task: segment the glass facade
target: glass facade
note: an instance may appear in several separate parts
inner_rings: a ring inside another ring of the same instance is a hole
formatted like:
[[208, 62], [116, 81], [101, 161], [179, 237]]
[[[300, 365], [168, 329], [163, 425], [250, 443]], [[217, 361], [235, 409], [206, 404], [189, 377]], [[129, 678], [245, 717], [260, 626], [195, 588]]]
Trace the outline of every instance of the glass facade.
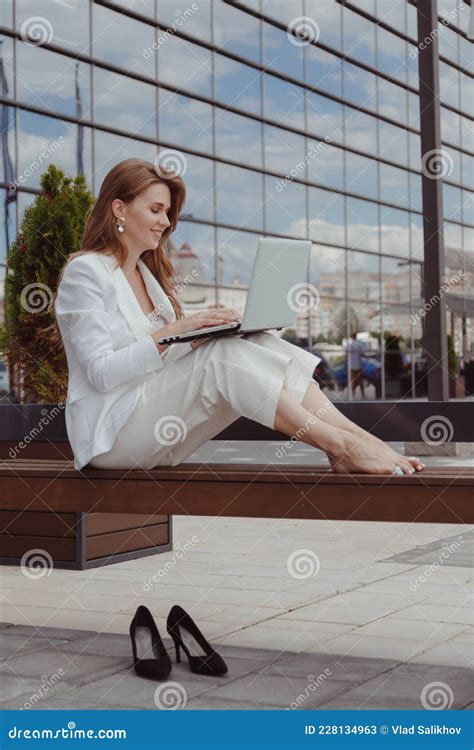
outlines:
[[[317, 308], [297, 318], [294, 336], [326, 355], [337, 373], [345, 342], [354, 329], [363, 335], [379, 372], [372, 396], [388, 396], [381, 343], [385, 332], [401, 335], [408, 381], [414, 385], [423, 319], [416, 315], [422, 304], [423, 235], [416, 8], [410, 0], [363, 0], [342, 4], [336, 0], [256, 0], [238, 3], [206, 0], [186, 6], [172, 0], [115, 0], [106, 6], [92, 0], [14, 0], [2, 4], [2, 139], [0, 196], [3, 204], [0, 243], [0, 305], [6, 253], [24, 209], [38, 192], [39, 176], [52, 160], [70, 174], [84, 172], [95, 195], [108, 169], [126, 157], [137, 156], [152, 161], [162, 147], [180, 150], [186, 158], [187, 203], [174, 238], [173, 261], [180, 277], [197, 268], [196, 283], [182, 291], [182, 300], [189, 312], [217, 301], [242, 308], [260, 235], [311, 239], [313, 246], [309, 279], [321, 296]], [[474, 102], [471, 71], [472, 43], [466, 37], [469, 7], [452, 0], [439, 0], [439, 57], [446, 262], [446, 276], [459, 278], [450, 288], [458, 303], [449, 308], [448, 323], [459, 356], [473, 346], [472, 307], [474, 300], [473, 192]], [[61, 136], [61, 148], [42, 160], [38, 155]], [[305, 16], [306, 36], [297, 36], [294, 21]], [[7, 188], [13, 179], [19, 187], [12, 197]]]

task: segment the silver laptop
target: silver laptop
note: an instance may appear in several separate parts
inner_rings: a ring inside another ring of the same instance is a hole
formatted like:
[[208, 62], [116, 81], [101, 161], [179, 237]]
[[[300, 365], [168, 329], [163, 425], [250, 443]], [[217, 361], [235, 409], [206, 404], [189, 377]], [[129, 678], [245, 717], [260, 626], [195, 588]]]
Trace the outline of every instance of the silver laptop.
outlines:
[[297, 308], [294, 302], [298, 296], [298, 291], [305, 283], [308, 277], [308, 270], [311, 248], [311, 241], [264, 238], [260, 238], [255, 259], [242, 322], [232, 322], [216, 326], [201, 328], [185, 333], [161, 338], [158, 343], [165, 344], [190, 341], [204, 337], [257, 332], [273, 329], [280, 329], [293, 325], [296, 317]]

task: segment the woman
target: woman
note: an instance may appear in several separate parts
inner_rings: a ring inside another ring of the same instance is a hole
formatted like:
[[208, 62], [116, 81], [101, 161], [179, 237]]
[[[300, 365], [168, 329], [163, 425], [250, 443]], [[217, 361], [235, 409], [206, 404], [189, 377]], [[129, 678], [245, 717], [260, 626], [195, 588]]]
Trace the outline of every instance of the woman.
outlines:
[[318, 358], [270, 333], [200, 339], [188, 344], [159, 345], [158, 340], [164, 336], [239, 319], [235, 310], [214, 308], [185, 317], [176, 296], [173, 268], [166, 251], [167, 239], [176, 227], [186, 194], [182, 178], [140, 159], [128, 159], [115, 166], [106, 176], [85, 228], [81, 251], [71, 255], [63, 269], [55, 302], [56, 316], [67, 357], [69, 374], [66, 424], [77, 470], [87, 464], [97, 468], [151, 468], [158, 465], [176, 465], [242, 415], [325, 451], [334, 471], [387, 474], [420, 472], [425, 466], [416, 458], [405, 458], [343, 416], [324, 396], [312, 377]]

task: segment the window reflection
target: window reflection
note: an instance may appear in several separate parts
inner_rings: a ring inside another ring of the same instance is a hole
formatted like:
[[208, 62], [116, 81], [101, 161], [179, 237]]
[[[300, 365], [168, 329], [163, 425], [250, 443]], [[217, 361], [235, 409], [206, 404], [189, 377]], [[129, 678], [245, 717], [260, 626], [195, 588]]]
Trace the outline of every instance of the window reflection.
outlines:
[[320, 31], [320, 36], [321, 42], [339, 51], [342, 51], [341, 34], [341, 6], [332, 0], [305, 0], [305, 15], [310, 17], [316, 20]]
[[411, 275], [411, 265], [409, 262], [390, 258], [382, 257], [382, 278], [381, 291], [384, 302], [395, 305], [404, 304], [405, 308], [402, 318], [400, 322], [406, 333], [410, 328], [410, 324], [407, 325], [406, 317], [409, 311]]
[[345, 54], [358, 60], [372, 67], [375, 67], [375, 27], [373, 23], [357, 13], [356, 13], [343, 6], [344, 50]]
[[[0, 103], [0, 114], [3, 128], [2, 137], [2, 148], [0, 151], [0, 168], [1, 180], [8, 185], [15, 182], [16, 175], [15, 164], [15, 109], [4, 104]], [[10, 200], [13, 200], [14, 194], [9, 196]]]
[[209, 41], [211, 40], [211, 27], [210, 12], [211, 0], [201, 0], [196, 4], [198, 7], [196, 11], [191, 5], [189, 7], [178, 0], [158, 0], [158, 19], [161, 25], [167, 25], [170, 29], [183, 32], [198, 39]]
[[352, 147], [375, 155], [377, 150], [377, 120], [378, 119], [345, 105], [344, 110], [345, 132], [346, 144]]
[[212, 153], [212, 106], [193, 99], [161, 89], [159, 89], [159, 136], [160, 140], [176, 146], [190, 147], [191, 144], [193, 149], [207, 153]]
[[91, 152], [91, 130], [81, 125], [75, 125], [55, 119], [40, 115], [19, 110], [17, 114], [19, 131], [18, 146], [18, 179], [20, 187], [25, 186], [32, 188], [39, 188], [41, 175], [51, 163], [56, 164], [68, 174], [74, 176], [83, 172], [91, 185], [92, 175]]
[[[80, 52], [84, 54], [89, 53], [89, 12], [90, 4], [76, 0], [16, 0], [16, 28], [24, 33], [30, 28], [34, 31], [35, 20], [37, 16], [48, 21], [44, 26], [45, 31], [44, 36], [53, 44]], [[2, 12], [4, 5], [9, 4], [2, 2]], [[34, 33], [32, 38], [37, 38]]]
[[[94, 120], [99, 123], [115, 127], [122, 130], [156, 139], [157, 135], [156, 100], [156, 90], [154, 86], [96, 67], [94, 71]], [[124, 107], [124, 101], [133, 101], [133, 107]]]
[[424, 256], [423, 237], [423, 226], [422, 215], [410, 213], [409, 215], [410, 229], [411, 253], [413, 258], [422, 260]]
[[444, 63], [440, 59], [439, 64], [439, 84], [441, 101], [458, 109], [460, 105], [460, 75], [458, 71], [451, 66]]
[[261, 0], [261, 12], [267, 17], [279, 21], [280, 23], [287, 24], [294, 18], [304, 15], [303, 10], [303, 0], [285, 0], [285, 3], [280, 4], [274, 0]]
[[[155, 31], [153, 27], [99, 5], [93, 3], [93, 32], [92, 47], [94, 56], [122, 69], [155, 78], [155, 53], [154, 49]], [[133, 44], [129, 43], [133, 38]]]
[[[287, 32], [282, 30], [267, 23], [263, 22], [263, 53], [262, 62], [265, 67], [272, 68], [286, 75], [301, 81], [303, 80], [303, 51], [304, 47], [289, 43]], [[291, 44], [291, 54], [289, 54], [289, 45]]]
[[[296, 169], [298, 178], [304, 180], [306, 174], [304, 165], [305, 149], [305, 140], [303, 136], [287, 131], [281, 128], [265, 125], [264, 132], [265, 165], [268, 170], [278, 172], [284, 174], [289, 174], [291, 170]], [[301, 162], [303, 163], [299, 168], [298, 165]]]
[[385, 159], [408, 166], [408, 142], [407, 131], [393, 125], [382, 120], [378, 120], [379, 132], [380, 156]]
[[213, 9], [214, 27], [214, 42], [217, 48], [222, 48], [255, 62], [260, 62], [260, 21], [250, 14], [223, 3], [214, 3]]
[[262, 131], [260, 122], [216, 107], [215, 114], [216, 150], [217, 155], [222, 158], [237, 161], [241, 161], [252, 166], [262, 167]]
[[90, 76], [90, 66], [86, 64], [42, 48], [18, 42], [17, 47], [17, 95], [19, 100], [30, 105], [40, 107], [79, 118], [90, 119], [91, 113]]
[[380, 186], [381, 192], [380, 199], [397, 206], [409, 206], [408, 172], [382, 163], [379, 164], [380, 174]]
[[336, 193], [330, 191], [312, 187], [308, 188], [309, 193], [308, 197], [309, 205], [309, 229], [310, 237], [319, 242], [337, 245], [345, 245], [344, 218], [344, 210], [343, 197]]
[[268, 119], [273, 120], [282, 125], [286, 124], [298, 129], [304, 130], [304, 99], [305, 93], [303, 89], [288, 82], [280, 79], [272, 75], [267, 74], [263, 76], [264, 106], [264, 116]]
[[409, 222], [410, 216], [408, 212], [382, 206], [380, 207], [381, 217], [380, 221], [381, 225], [381, 250], [384, 254], [408, 257], [410, 253], [410, 237]]
[[261, 115], [261, 82], [262, 74], [257, 70], [219, 54], [215, 53], [214, 58], [215, 82], [215, 96], [218, 101], [249, 112], [249, 113]]
[[262, 174], [252, 171], [217, 162], [217, 174], [216, 178], [217, 196], [217, 208], [218, 222], [242, 227], [258, 229], [263, 229], [262, 192]]
[[266, 176], [265, 181], [265, 221], [266, 231], [276, 234], [288, 235], [303, 239], [307, 237], [306, 205], [305, 196], [305, 186], [290, 182], [283, 185], [283, 189], [278, 190], [276, 186], [280, 184], [274, 177]]
[[353, 198], [347, 198], [347, 228], [348, 242], [349, 246], [355, 249], [360, 248], [366, 249], [372, 252], [379, 252], [379, 231], [378, 208], [376, 204]]
[[341, 62], [343, 73], [343, 89], [345, 98], [350, 102], [354, 102], [376, 112], [376, 84], [378, 80], [373, 74], [344, 60]]
[[[462, 221], [463, 202], [461, 189], [443, 183], [443, 207], [444, 217], [447, 219], [457, 221]], [[472, 221], [472, 213], [470, 219], [466, 213], [466, 221]]]
[[334, 56], [317, 46], [313, 45], [308, 45], [304, 47], [304, 54], [306, 57], [306, 82], [313, 87], [323, 90], [341, 97], [342, 89], [342, 76], [341, 61], [339, 57]]
[[368, 301], [373, 301], [378, 303], [380, 295], [380, 256], [350, 250], [347, 254], [348, 272], [348, 298], [355, 300]]
[[169, 241], [168, 253], [175, 269], [178, 283], [180, 287], [178, 297], [182, 303], [191, 305], [205, 302], [209, 298], [214, 296], [212, 288], [215, 282], [215, 258], [214, 227], [206, 225], [197, 224], [189, 221], [180, 221]]
[[[258, 243], [259, 235], [245, 232], [233, 231], [218, 227], [218, 247], [217, 254], [218, 286], [225, 284], [238, 289], [249, 285]], [[223, 302], [221, 291], [219, 289], [219, 300]]]
[[159, 49], [159, 62], [158, 73], [160, 81], [176, 88], [200, 94], [206, 97], [211, 97], [211, 77], [212, 71], [210, 50], [172, 35], [170, 35]]
[[141, 158], [153, 163], [157, 152], [156, 146], [134, 139], [115, 135], [98, 130], [94, 132], [95, 144], [94, 142], [95, 150], [94, 194], [98, 194], [102, 182], [108, 172], [118, 163], [128, 158]]
[[393, 78], [400, 80], [403, 84], [407, 82], [407, 67], [406, 63], [407, 53], [407, 46], [404, 40], [381, 27], [377, 27], [377, 47], [378, 51], [377, 58], [377, 69]]
[[202, 158], [189, 154], [185, 154], [187, 168], [183, 178], [186, 186], [186, 198], [183, 213], [187, 218], [213, 221], [214, 217], [214, 191], [213, 162], [209, 159]]
[[[396, 85], [379, 77], [377, 83], [379, 102], [379, 112], [383, 115], [395, 121], [406, 125], [408, 121], [407, 102], [407, 95], [406, 90]], [[412, 127], [416, 127], [412, 121]]]
[[124, 9], [130, 10], [153, 19], [155, 18], [155, 5], [158, 0], [111, 0], [112, 3]]
[[366, 158], [348, 151], [346, 154], [346, 189], [348, 192], [357, 193], [367, 197], [377, 199], [378, 195], [377, 166], [377, 161]]
[[315, 93], [307, 92], [306, 98], [307, 106], [307, 112], [308, 132], [321, 138], [328, 136], [333, 141], [343, 143], [342, 118], [342, 104]]
[[13, 83], [13, 41], [10, 37], [0, 36], [0, 60], [2, 65], [1, 70], [1, 96], [8, 98], [14, 98]]
[[327, 144], [323, 142], [318, 142], [308, 138], [308, 155], [316, 154], [308, 160], [308, 177], [309, 181], [329, 187], [339, 189], [343, 189], [343, 163], [344, 153], [342, 149]]

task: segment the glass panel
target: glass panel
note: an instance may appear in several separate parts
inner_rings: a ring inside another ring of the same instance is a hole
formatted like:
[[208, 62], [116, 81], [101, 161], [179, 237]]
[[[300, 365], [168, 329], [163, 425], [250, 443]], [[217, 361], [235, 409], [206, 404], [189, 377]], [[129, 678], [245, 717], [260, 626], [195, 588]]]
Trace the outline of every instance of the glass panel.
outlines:
[[461, 249], [463, 240], [462, 233], [462, 226], [445, 221], [444, 226], [444, 235], [445, 243], [446, 247], [451, 247], [457, 249]]
[[329, 187], [337, 189], [342, 189], [343, 185], [343, 160], [344, 154], [343, 150], [329, 145], [324, 142], [318, 142], [308, 138], [308, 150], [307, 152], [310, 157], [308, 161], [308, 177], [309, 181]]
[[155, 19], [155, 4], [156, 0], [111, 0], [112, 3], [122, 8], [138, 13], [151, 19]]
[[[47, 42], [85, 54], [89, 54], [89, 3], [79, 2], [75, 0], [16, 0], [16, 27], [20, 32], [23, 39], [29, 38], [33, 44], [41, 44]], [[9, 3], [2, 2], [2, 11], [4, 5]]]
[[[474, 98], [472, 95], [472, 79], [468, 78], [466, 75], [461, 73], [460, 78], [461, 104], [462, 111], [471, 117], [474, 117]], [[465, 60], [471, 60], [472, 56], [472, 41], [470, 44], [470, 57]]]
[[[446, 165], [447, 172], [446, 173], [446, 178], [455, 183], [462, 184], [461, 179], [461, 153], [456, 149], [451, 148], [443, 144], [443, 158]], [[472, 162], [472, 156], [471, 158], [471, 164]]]
[[351, 248], [363, 248], [373, 252], [379, 252], [379, 239], [378, 206], [370, 202], [352, 198], [347, 198], [347, 221], [348, 243]]
[[440, 96], [442, 102], [457, 108], [460, 106], [460, 74], [455, 68], [440, 61], [439, 64], [439, 74]]
[[[199, 0], [196, 10], [193, 7], [193, 3], [184, 6], [179, 0], [158, 0], [158, 19], [161, 24], [166, 25], [172, 30], [184, 33], [202, 40], [211, 41], [210, 0]], [[150, 0], [143, 0], [146, 2]]]
[[[112, 125], [118, 129], [155, 139], [157, 138], [156, 95], [156, 90], [154, 86], [96, 67], [94, 71], [94, 121], [106, 125]], [[124, 107], [124, 101], [133, 101], [133, 107]]]
[[408, 133], [409, 143], [409, 150], [410, 166], [412, 169], [421, 170], [421, 140], [419, 135], [410, 132]]
[[194, 99], [160, 89], [159, 94], [159, 140], [180, 146], [187, 147], [192, 144], [193, 149], [207, 153], [212, 153], [212, 106]]
[[300, 179], [305, 179], [304, 159], [305, 159], [305, 139], [304, 137], [277, 127], [265, 125], [264, 130], [265, 165], [268, 170], [285, 174], [289, 174], [293, 169], [297, 169], [297, 177]]
[[409, 206], [408, 172], [382, 163], [379, 164], [380, 172], [381, 200], [399, 206]]
[[[91, 101], [90, 94], [90, 66], [44, 49], [19, 42], [17, 46], [17, 95], [19, 100], [28, 104], [48, 109], [52, 111], [78, 117], [90, 118]], [[76, 85], [79, 91], [79, 102], [76, 101]]]
[[[225, 284], [238, 287], [245, 287], [249, 285], [257, 248], [259, 236], [251, 233], [218, 228], [218, 285]], [[221, 302], [221, 294], [219, 289], [219, 299]]]
[[308, 132], [322, 139], [326, 136], [336, 142], [343, 143], [342, 116], [342, 104], [315, 93], [307, 92], [307, 112]]
[[223, 3], [214, 3], [213, 7], [214, 29], [214, 44], [219, 47], [256, 62], [260, 62], [260, 21], [248, 13]]
[[217, 174], [216, 178], [218, 222], [238, 226], [262, 230], [263, 226], [262, 195], [262, 174], [252, 171], [217, 162]]
[[[2, 68], [3, 74], [1, 79], [1, 92], [3, 97], [13, 98], [14, 94], [13, 87], [13, 41], [11, 37], [4, 36], [0, 35], [0, 57], [3, 63]], [[20, 43], [16, 46], [19, 47]]]
[[327, 243], [337, 245], [345, 245], [345, 229], [343, 197], [336, 193], [312, 187], [308, 187], [309, 211], [309, 227], [310, 237], [319, 242]]
[[[405, 261], [399, 261], [390, 258], [382, 257], [382, 280], [381, 289], [384, 302], [396, 305], [410, 303], [410, 263]], [[410, 326], [405, 324], [405, 332], [409, 330]], [[405, 307], [405, 315], [409, 312]], [[399, 321], [399, 328], [401, 328]]]
[[376, 78], [373, 74], [348, 62], [343, 60], [341, 63], [343, 71], [343, 85], [344, 95], [349, 102], [354, 102], [359, 105], [362, 105], [371, 110], [376, 111], [376, 81], [381, 80]]
[[375, 160], [369, 159], [347, 151], [346, 154], [346, 183], [345, 188], [348, 192], [360, 194], [367, 197], [376, 199], [378, 198], [377, 163]]
[[[93, 4], [93, 39], [92, 46], [94, 56], [120, 68], [155, 78], [155, 62], [154, 47], [155, 31], [152, 26], [123, 15], [119, 12], [113, 11], [101, 6]], [[74, 35], [77, 30], [74, 26]], [[129, 43], [133, 38], [133, 44]]]
[[[404, 124], [408, 124], [407, 99], [407, 94], [406, 90], [383, 79], [379, 78], [377, 82], [379, 102], [379, 113], [395, 121]], [[410, 122], [411, 126], [415, 127], [414, 123]]]
[[160, 82], [210, 98], [212, 89], [211, 82], [212, 78], [211, 57], [210, 51], [205, 48], [171, 35], [159, 49], [158, 72]]
[[419, 103], [419, 96], [410, 92], [407, 92], [408, 102], [408, 111], [409, 115], [408, 120], [408, 125], [412, 128], [419, 131], [420, 130]]
[[463, 189], [462, 194], [462, 213], [464, 220], [465, 224], [474, 224], [474, 194]]
[[241, 162], [258, 167], [262, 167], [262, 131], [260, 122], [216, 107], [215, 127], [216, 135], [216, 151], [218, 156], [222, 158]]
[[422, 186], [421, 175], [410, 172], [408, 175], [410, 190], [410, 207], [417, 211], [422, 211]]
[[353, 251], [348, 252], [348, 298], [365, 301], [374, 301], [378, 304], [380, 293], [380, 256]]
[[170, 239], [170, 258], [183, 287], [179, 295], [180, 302], [191, 305], [201, 303], [214, 304], [214, 302], [206, 302], [209, 296], [213, 298], [214, 292], [200, 285], [206, 284], [213, 285], [215, 281], [215, 263], [214, 230], [212, 226], [198, 224], [188, 221], [180, 221]]
[[462, 191], [458, 188], [443, 184], [443, 206], [444, 218], [457, 221], [462, 221], [462, 210], [463, 206], [462, 195]]
[[380, 156], [385, 159], [404, 165], [408, 166], [408, 135], [407, 131], [379, 119], [379, 132]]
[[276, 121], [278, 124], [291, 126], [297, 129], [304, 130], [305, 123], [304, 118], [304, 98], [305, 94], [304, 89], [282, 80], [272, 75], [267, 74], [263, 76], [264, 106], [264, 114], [265, 118]]
[[265, 176], [265, 223], [266, 231], [275, 234], [280, 234], [303, 239], [307, 237], [306, 205], [305, 196], [305, 186], [290, 181], [284, 185], [282, 190], [278, 190], [275, 178], [270, 176]]
[[406, 62], [407, 52], [407, 46], [405, 41], [381, 27], [377, 27], [377, 69], [386, 74], [404, 83], [407, 83], [407, 66]]
[[303, 0], [285, 0], [285, 2], [281, 4], [272, 0], [261, 0], [261, 10], [262, 14], [269, 18], [271, 18], [287, 25], [292, 19], [303, 16]]
[[19, 175], [16, 175], [15, 164], [15, 114], [17, 110], [13, 108], [0, 103], [0, 115], [3, 129], [2, 136], [2, 148], [0, 152], [0, 169], [1, 179], [8, 184], [12, 183], [18, 187], [25, 183], [19, 180]]
[[104, 179], [108, 172], [118, 163], [128, 158], [141, 158], [153, 163], [157, 153], [157, 149], [155, 145], [139, 141], [135, 139], [115, 135], [98, 130], [94, 131], [95, 160], [94, 183], [94, 193], [97, 195]]
[[215, 75], [215, 96], [218, 101], [249, 112], [253, 114], [261, 115], [262, 110], [261, 97], [261, 82], [262, 74], [255, 69], [219, 54], [215, 53], [214, 57]]
[[370, 66], [375, 68], [375, 27], [373, 23], [357, 13], [354, 12], [343, 6], [343, 16], [344, 52], [345, 54]]
[[424, 258], [423, 235], [423, 223], [421, 215], [411, 213], [409, 218], [410, 224], [411, 251], [412, 257], [421, 260]]
[[441, 133], [442, 141], [457, 146], [461, 146], [460, 118], [457, 114], [441, 106], [440, 108], [441, 126]]
[[315, 285], [322, 296], [326, 298], [337, 298], [344, 299], [346, 295], [345, 284], [345, 267], [347, 254], [346, 251], [338, 248], [329, 247], [319, 243], [313, 243], [310, 259], [310, 282]]
[[409, 224], [410, 216], [408, 212], [402, 211], [392, 208], [381, 206], [381, 251], [385, 254], [409, 257], [410, 253], [410, 237]]
[[376, 0], [376, 14], [378, 18], [398, 31], [403, 32], [406, 30], [405, 14], [405, 9], [406, 3], [402, 2], [393, 2], [393, 0]]
[[346, 145], [373, 154], [377, 154], [377, 119], [361, 112], [348, 106], [345, 106], [344, 113]]
[[474, 174], [473, 161], [472, 156], [465, 154], [461, 154], [462, 164], [462, 184], [468, 188], [474, 189]]
[[[456, 64], [459, 62], [459, 57], [458, 34], [442, 23], [438, 23], [438, 43], [439, 55], [444, 57], [450, 60]], [[440, 10], [437, 11], [441, 14]]]
[[[287, 32], [263, 22], [263, 63], [265, 67], [273, 68], [286, 75], [301, 81], [303, 80], [303, 51], [304, 47], [297, 44], [292, 44], [289, 40]], [[300, 41], [295, 38], [295, 41]]]
[[71, 125], [70, 123], [25, 111], [18, 110], [17, 114], [19, 126], [18, 151], [18, 178], [21, 186], [40, 188], [40, 177], [52, 161], [71, 176], [81, 173], [85, 174], [91, 186], [92, 184], [91, 142], [91, 130], [83, 126]]
[[342, 52], [341, 29], [341, 6], [332, 0], [305, 0], [305, 15], [316, 21], [320, 32], [319, 36], [321, 43]]
[[186, 188], [186, 198], [184, 207], [182, 211], [182, 217], [213, 221], [214, 217], [214, 188], [213, 163], [211, 160], [198, 157], [190, 154], [186, 154], [186, 171], [183, 177]]
[[342, 75], [341, 62], [340, 58], [334, 56], [317, 46], [311, 44], [304, 46], [304, 53], [306, 57], [306, 82], [313, 87], [321, 89], [340, 97], [342, 93]]
[[474, 151], [474, 129], [471, 122], [465, 117], [460, 117], [461, 129], [461, 143], [464, 150]]

